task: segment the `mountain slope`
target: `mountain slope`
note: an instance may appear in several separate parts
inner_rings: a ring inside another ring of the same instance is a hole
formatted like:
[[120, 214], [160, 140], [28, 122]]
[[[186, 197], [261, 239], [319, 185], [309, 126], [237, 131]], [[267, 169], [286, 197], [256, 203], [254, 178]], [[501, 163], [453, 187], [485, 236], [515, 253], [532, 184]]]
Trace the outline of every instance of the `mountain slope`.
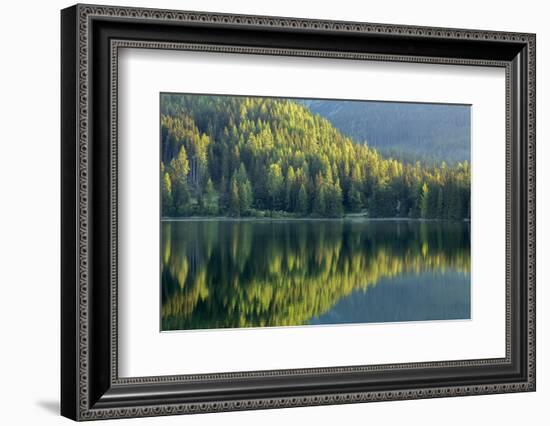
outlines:
[[311, 112], [306, 106], [293, 100], [274, 98], [162, 94], [161, 99], [161, 165], [163, 216], [230, 215], [285, 214], [297, 216], [339, 217], [348, 212], [362, 212], [374, 217], [416, 217], [460, 219], [468, 216], [470, 171], [467, 162], [452, 167], [409, 164], [381, 156], [379, 152], [344, 135], [328, 120]]
[[431, 163], [445, 161], [450, 164], [470, 160], [470, 107], [463, 105], [429, 104], [411, 103], [348, 101], [318, 100], [302, 100], [301, 102], [313, 112], [326, 118], [343, 133], [360, 142], [366, 141], [370, 146], [378, 149], [381, 153], [409, 160], [421, 159]]

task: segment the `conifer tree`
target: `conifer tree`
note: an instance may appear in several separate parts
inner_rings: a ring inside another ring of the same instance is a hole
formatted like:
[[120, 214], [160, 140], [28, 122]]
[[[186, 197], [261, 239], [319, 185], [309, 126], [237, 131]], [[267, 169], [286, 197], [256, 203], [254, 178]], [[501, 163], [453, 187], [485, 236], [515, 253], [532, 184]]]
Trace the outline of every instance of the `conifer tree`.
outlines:
[[218, 213], [218, 207], [216, 201], [216, 192], [211, 178], [209, 178], [206, 185], [205, 192], [205, 206], [207, 214], [214, 215]]
[[186, 153], [185, 147], [182, 145], [179, 150], [178, 156], [170, 161], [170, 165], [171, 185], [174, 209], [176, 214], [181, 215], [185, 213], [186, 207], [189, 200], [189, 193], [187, 185], [187, 175], [189, 172], [189, 164]]
[[163, 183], [162, 188], [162, 216], [168, 216], [172, 213], [172, 209], [173, 203], [172, 194], [171, 181], [168, 172], [164, 172], [162, 183]]
[[443, 187], [442, 189], [441, 185], [438, 189], [437, 206], [436, 213], [436, 217], [439, 218], [443, 218], [445, 217], [444, 212], [445, 214], [444, 207]]
[[294, 170], [291, 165], [288, 169], [286, 178], [285, 189], [285, 207], [287, 211], [294, 211], [295, 203], [295, 196], [296, 176]]
[[240, 216], [240, 203], [238, 186], [235, 174], [231, 180], [229, 199], [229, 214], [232, 216]]
[[281, 170], [280, 165], [276, 163], [270, 165], [269, 168], [267, 182], [267, 187], [270, 199], [271, 208], [274, 210], [280, 210], [282, 206], [281, 205], [281, 196], [283, 185], [283, 178]]
[[420, 201], [420, 214], [421, 218], [428, 218], [429, 208], [429, 190], [428, 186], [425, 182], [422, 187], [422, 189]]
[[357, 188], [353, 183], [348, 194], [348, 196], [349, 210], [352, 212], [356, 212], [360, 211], [362, 207], [362, 203], [361, 194]]
[[253, 196], [252, 189], [246, 170], [242, 162], [236, 177], [238, 189], [239, 205], [239, 211], [241, 215], [245, 214], [251, 206], [253, 200]]
[[300, 190], [299, 190], [296, 209], [297, 213], [298, 213], [303, 216], [307, 215], [308, 211], [308, 197], [306, 189], [304, 184], [302, 183], [300, 186]]

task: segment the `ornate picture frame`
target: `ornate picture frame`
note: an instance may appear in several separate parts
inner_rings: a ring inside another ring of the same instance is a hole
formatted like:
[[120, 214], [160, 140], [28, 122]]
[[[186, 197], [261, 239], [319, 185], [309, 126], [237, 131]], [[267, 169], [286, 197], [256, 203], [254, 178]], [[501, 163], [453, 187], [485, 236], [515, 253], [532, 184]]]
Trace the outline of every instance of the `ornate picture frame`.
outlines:
[[[62, 236], [61, 329], [61, 414], [75, 420], [152, 416], [300, 406], [535, 391], [535, 34], [253, 16], [87, 5], [77, 5], [61, 11], [62, 92], [61, 147]], [[180, 50], [396, 62], [500, 67], [506, 71], [506, 326], [505, 358], [324, 367], [318, 368], [141, 377], [119, 377], [118, 368], [118, 215], [119, 190], [117, 183], [118, 51], [122, 48]]]

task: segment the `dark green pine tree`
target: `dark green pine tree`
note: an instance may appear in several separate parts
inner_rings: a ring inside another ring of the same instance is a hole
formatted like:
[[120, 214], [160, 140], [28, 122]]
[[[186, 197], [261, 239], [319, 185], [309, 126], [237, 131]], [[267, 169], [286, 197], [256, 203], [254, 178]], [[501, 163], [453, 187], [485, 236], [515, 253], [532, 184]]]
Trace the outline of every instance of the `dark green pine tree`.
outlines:
[[443, 188], [440, 186], [438, 189], [437, 205], [436, 210], [436, 215], [434, 215], [438, 218], [444, 218], [445, 216], [445, 209], [443, 193]]
[[422, 189], [420, 197], [420, 217], [425, 219], [429, 217], [429, 194], [430, 192], [427, 183], [423, 183]]
[[231, 180], [229, 199], [229, 216], [240, 216], [240, 204], [239, 191], [236, 177], [235, 174]]
[[308, 197], [306, 189], [304, 184], [301, 184], [299, 189], [297, 201], [296, 212], [302, 216], [303, 216], [307, 215], [308, 211]]
[[206, 185], [205, 192], [205, 204], [206, 214], [210, 215], [214, 215], [218, 214], [218, 210], [217, 195], [211, 178], [209, 178]]
[[170, 163], [170, 169], [169, 173], [171, 177], [171, 185], [173, 201], [173, 209], [175, 214], [180, 215], [184, 215], [186, 212], [190, 197], [187, 185], [187, 175], [189, 172], [189, 164], [186, 153], [185, 147], [182, 144], [177, 157], [172, 159]]
[[238, 190], [239, 207], [239, 211], [240, 215], [245, 215], [251, 207], [253, 199], [253, 195], [252, 188], [245, 168], [242, 162], [237, 173], [236, 178]]
[[320, 172], [319, 172], [316, 178], [315, 190], [313, 206], [312, 213], [316, 216], [322, 217], [326, 215], [327, 211], [325, 182]]
[[362, 208], [362, 197], [361, 193], [353, 183], [349, 191], [348, 195], [348, 199], [349, 211], [354, 212], [359, 212]]

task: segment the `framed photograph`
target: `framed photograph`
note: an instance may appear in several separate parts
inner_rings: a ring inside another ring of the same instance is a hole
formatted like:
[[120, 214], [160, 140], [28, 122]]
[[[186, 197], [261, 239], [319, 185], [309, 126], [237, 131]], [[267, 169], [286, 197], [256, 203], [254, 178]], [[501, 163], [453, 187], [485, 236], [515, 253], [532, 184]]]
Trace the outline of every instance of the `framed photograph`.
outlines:
[[69, 419], [84, 420], [486, 394], [535, 390], [535, 34], [114, 7], [77, 5], [61, 11], [62, 96], [62, 340], [61, 413]]

